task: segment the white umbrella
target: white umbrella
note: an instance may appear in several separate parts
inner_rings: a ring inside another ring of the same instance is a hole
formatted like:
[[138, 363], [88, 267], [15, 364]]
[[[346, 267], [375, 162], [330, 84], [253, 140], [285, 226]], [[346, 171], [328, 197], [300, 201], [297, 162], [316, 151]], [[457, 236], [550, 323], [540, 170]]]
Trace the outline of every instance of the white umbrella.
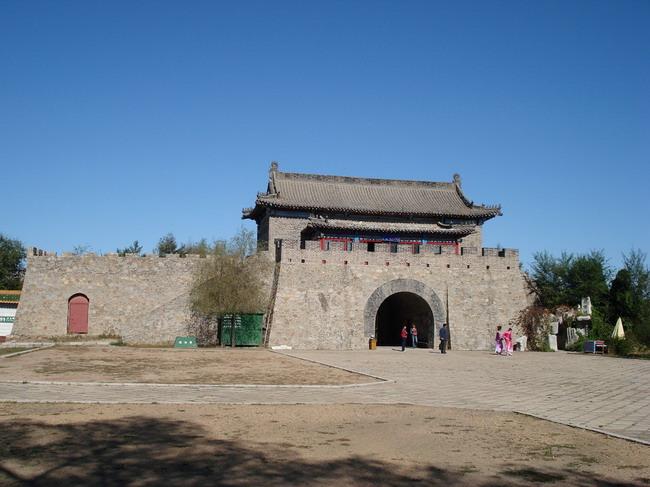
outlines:
[[612, 338], [618, 338], [622, 339], [625, 338], [625, 335], [622, 322], [622, 319], [619, 317], [612, 333]]

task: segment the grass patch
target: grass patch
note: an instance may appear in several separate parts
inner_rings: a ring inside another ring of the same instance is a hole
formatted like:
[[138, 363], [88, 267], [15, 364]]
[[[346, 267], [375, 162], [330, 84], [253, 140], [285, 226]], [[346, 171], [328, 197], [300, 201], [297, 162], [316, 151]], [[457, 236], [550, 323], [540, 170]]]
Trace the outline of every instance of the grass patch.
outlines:
[[472, 464], [467, 464], [459, 468], [458, 472], [459, 474], [464, 475], [479, 472], [479, 468]]
[[20, 352], [26, 350], [28, 350], [28, 348], [22, 347], [11, 347], [7, 348], [0, 348], [0, 356]]
[[599, 460], [595, 457], [591, 456], [586, 456], [582, 455], [578, 457], [580, 458], [579, 459], [582, 464], [590, 465], [597, 464]]
[[540, 458], [544, 460], [555, 460], [558, 456], [565, 455], [572, 455], [572, 454], [562, 450], [574, 450], [576, 449], [575, 445], [569, 444], [553, 444], [551, 445], [547, 445], [539, 449], [532, 450], [528, 453], [532, 457], [536, 457]]
[[49, 340], [58, 343], [82, 342], [87, 341], [98, 340], [100, 337], [78, 334], [73, 335], [55, 336], [49, 337]]

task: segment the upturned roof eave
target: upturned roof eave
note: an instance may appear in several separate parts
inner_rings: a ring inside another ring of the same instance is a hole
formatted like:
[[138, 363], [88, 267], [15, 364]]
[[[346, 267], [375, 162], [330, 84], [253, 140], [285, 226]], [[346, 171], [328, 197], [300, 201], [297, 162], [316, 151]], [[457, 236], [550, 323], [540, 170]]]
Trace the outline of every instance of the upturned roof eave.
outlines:
[[469, 213], [451, 212], [441, 212], [429, 211], [425, 212], [417, 211], [384, 210], [372, 209], [364, 209], [344, 207], [328, 206], [302, 205], [267, 200], [258, 198], [256, 202], [256, 206], [249, 212], [249, 216], [243, 216], [243, 218], [254, 218], [260, 215], [261, 208], [269, 208], [291, 210], [314, 211], [330, 211], [358, 215], [389, 216], [416, 216], [453, 217], [467, 219], [473, 219], [478, 218], [487, 220], [502, 215], [500, 207], [490, 208], [468, 208]]

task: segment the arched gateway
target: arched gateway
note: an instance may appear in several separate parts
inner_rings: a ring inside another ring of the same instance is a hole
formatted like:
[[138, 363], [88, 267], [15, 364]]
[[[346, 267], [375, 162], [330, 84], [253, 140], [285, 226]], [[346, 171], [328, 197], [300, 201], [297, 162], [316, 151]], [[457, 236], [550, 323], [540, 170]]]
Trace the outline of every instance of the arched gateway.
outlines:
[[436, 326], [440, 326], [445, 320], [445, 314], [443, 304], [433, 289], [419, 281], [411, 279], [397, 279], [385, 283], [374, 291], [367, 301], [364, 312], [364, 330], [366, 336], [376, 336], [379, 345], [393, 345], [399, 343], [399, 330], [406, 324], [415, 323], [419, 332], [420, 340], [426, 341], [429, 348], [433, 346]]
[[89, 298], [83, 294], [79, 293], [72, 296], [68, 301], [68, 323], [67, 332], [70, 334], [88, 334], [88, 320]]

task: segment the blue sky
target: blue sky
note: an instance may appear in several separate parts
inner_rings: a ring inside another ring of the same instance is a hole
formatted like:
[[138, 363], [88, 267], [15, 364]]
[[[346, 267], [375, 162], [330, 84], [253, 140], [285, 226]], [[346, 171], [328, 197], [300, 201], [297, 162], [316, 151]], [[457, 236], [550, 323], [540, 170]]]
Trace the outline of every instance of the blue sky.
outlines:
[[284, 171], [450, 182], [455, 171], [461, 174], [466, 195], [478, 203], [501, 203], [504, 215], [484, 225], [485, 246], [519, 247], [525, 265], [538, 250], [580, 252], [601, 248], [616, 267], [623, 253], [634, 247], [650, 253], [647, 194], [650, 180], [650, 5], [648, 1], [312, 2], [33, 2], [7, 1], [0, 3], [0, 160], [4, 209], [0, 231], [29, 245], [61, 252], [83, 243], [98, 252], [111, 252], [138, 239], [150, 252], [164, 233], [173, 232], [179, 241], [228, 238], [242, 225], [241, 208], [253, 205], [256, 192], [265, 189], [269, 162], [276, 159]]

